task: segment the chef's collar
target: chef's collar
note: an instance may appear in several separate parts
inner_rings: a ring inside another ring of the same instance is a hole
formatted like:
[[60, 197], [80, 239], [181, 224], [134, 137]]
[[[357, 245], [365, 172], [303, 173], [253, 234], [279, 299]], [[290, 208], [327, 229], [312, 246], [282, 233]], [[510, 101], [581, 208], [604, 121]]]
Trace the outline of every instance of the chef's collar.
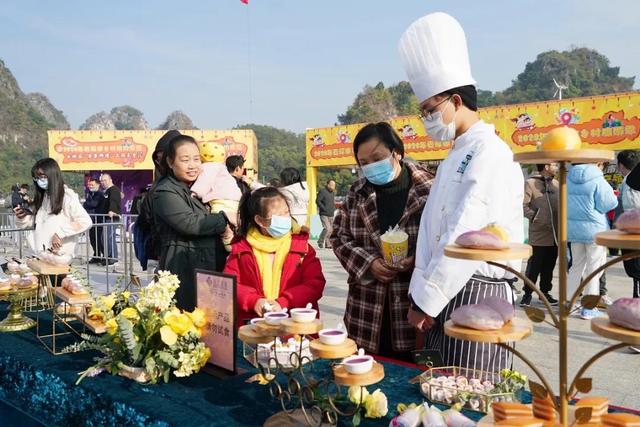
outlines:
[[488, 132], [495, 133], [495, 126], [487, 123], [482, 120], [479, 120], [475, 123], [461, 135], [455, 139], [451, 150], [461, 149], [472, 142], [478, 134], [484, 134]]

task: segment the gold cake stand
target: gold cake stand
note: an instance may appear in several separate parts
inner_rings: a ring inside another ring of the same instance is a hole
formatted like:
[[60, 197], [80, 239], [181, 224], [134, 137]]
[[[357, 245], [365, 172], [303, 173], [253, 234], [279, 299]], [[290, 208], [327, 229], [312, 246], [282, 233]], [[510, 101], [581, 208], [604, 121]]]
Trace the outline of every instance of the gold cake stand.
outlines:
[[[594, 295], [580, 296], [589, 281], [614, 264], [640, 256], [640, 234], [630, 234], [612, 231], [595, 234], [594, 239], [597, 244], [613, 248], [627, 249], [635, 251], [612, 259], [584, 278], [572, 296], [568, 295], [567, 282], [567, 180], [568, 165], [572, 163], [595, 163], [611, 160], [614, 156], [614, 151], [595, 149], [540, 151], [515, 154], [514, 160], [521, 163], [536, 164], [559, 163], [558, 249], [559, 267], [559, 311], [557, 315], [552, 309], [544, 294], [521, 272], [510, 267], [499, 261], [518, 258], [523, 252], [520, 244], [505, 251], [465, 250], [452, 246], [445, 248], [445, 255], [459, 259], [482, 260], [511, 272], [529, 286], [540, 298], [548, 313], [538, 308], [532, 307], [525, 308], [525, 313], [533, 323], [547, 322], [558, 330], [560, 346], [559, 357], [559, 393], [554, 393], [552, 388], [533, 362], [503, 342], [497, 341], [500, 346], [510, 349], [515, 356], [523, 360], [541, 380], [542, 385], [530, 382], [532, 394], [544, 398], [548, 396], [559, 396], [556, 408], [559, 413], [560, 423], [564, 426], [568, 426], [572, 420], [569, 404], [572, 398], [578, 393], [589, 393], [592, 388], [591, 378], [584, 377], [585, 372], [601, 357], [626, 346], [640, 343], [640, 335], [636, 332], [610, 324], [607, 318], [593, 319], [591, 324], [592, 332], [619, 342], [602, 350], [589, 359], [576, 373], [573, 380], [569, 380], [568, 365], [568, 327], [567, 320], [579, 299], [584, 308], [593, 308], [597, 306], [601, 296]], [[465, 339], [483, 342], [483, 337], [466, 334]], [[445, 333], [455, 332], [451, 329], [445, 329]], [[547, 313], [551, 321], [546, 320]]]
[[0, 322], [0, 332], [15, 332], [25, 330], [36, 326], [36, 322], [31, 318], [24, 316], [22, 303], [25, 299], [32, 298], [37, 295], [38, 286], [36, 285], [26, 287], [14, 287], [8, 290], [0, 291], [0, 301], [10, 301], [9, 313], [5, 319]]

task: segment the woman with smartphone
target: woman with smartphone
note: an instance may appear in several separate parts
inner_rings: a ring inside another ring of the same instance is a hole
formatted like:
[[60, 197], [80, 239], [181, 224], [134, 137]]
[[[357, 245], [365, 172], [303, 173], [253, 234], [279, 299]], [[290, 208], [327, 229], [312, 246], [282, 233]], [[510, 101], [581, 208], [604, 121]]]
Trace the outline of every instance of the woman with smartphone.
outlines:
[[65, 185], [60, 167], [54, 159], [45, 158], [36, 162], [31, 171], [32, 178], [36, 185], [33, 212], [26, 209], [21, 204], [13, 209], [17, 219], [17, 224], [20, 229], [34, 227], [28, 238], [31, 249], [36, 253], [46, 249], [50, 249], [61, 254], [73, 255], [79, 236], [92, 226], [92, 221], [80, 202], [77, 194]]

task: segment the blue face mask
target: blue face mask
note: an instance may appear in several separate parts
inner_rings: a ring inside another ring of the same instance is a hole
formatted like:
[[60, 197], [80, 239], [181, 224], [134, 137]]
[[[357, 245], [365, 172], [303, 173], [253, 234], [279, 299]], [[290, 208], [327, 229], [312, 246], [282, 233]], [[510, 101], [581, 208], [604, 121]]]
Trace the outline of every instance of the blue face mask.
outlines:
[[393, 154], [387, 158], [376, 162], [361, 166], [361, 169], [366, 179], [371, 183], [375, 185], [382, 185], [387, 184], [393, 180], [395, 173], [392, 161]]
[[43, 190], [47, 190], [48, 188], [48, 178], [37, 178], [36, 180], [36, 184]]
[[279, 238], [285, 235], [291, 230], [292, 226], [292, 221], [290, 216], [285, 216], [273, 215], [269, 226], [267, 230], [270, 235], [275, 238]]

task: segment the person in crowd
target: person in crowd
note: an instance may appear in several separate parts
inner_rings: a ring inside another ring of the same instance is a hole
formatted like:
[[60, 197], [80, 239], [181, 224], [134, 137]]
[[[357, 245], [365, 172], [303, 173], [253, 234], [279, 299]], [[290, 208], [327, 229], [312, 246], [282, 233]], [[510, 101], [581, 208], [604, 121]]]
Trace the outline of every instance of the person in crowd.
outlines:
[[153, 192], [153, 205], [154, 222], [161, 244], [158, 269], [170, 271], [178, 276], [181, 285], [176, 292], [177, 306], [184, 310], [193, 310], [196, 305], [196, 292], [194, 280], [194, 269], [201, 269], [219, 271], [223, 269], [226, 255], [222, 243], [222, 237], [231, 233], [228, 219], [224, 213], [210, 213], [206, 206], [197, 198], [192, 196], [190, 188], [199, 176], [201, 162], [199, 148], [195, 140], [189, 136], [178, 134], [168, 140], [162, 161], [162, 168], [166, 173], [157, 184]]
[[240, 224], [224, 272], [237, 276], [238, 320], [240, 325], [254, 317], [260, 317], [267, 311], [279, 311], [283, 309], [303, 308], [310, 303], [316, 310], [326, 282], [320, 262], [314, 250], [308, 243], [309, 232], [293, 223], [287, 200], [277, 188], [265, 187], [243, 195], [240, 207]]
[[104, 224], [103, 235], [103, 247], [106, 243], [106, 247], [101, 251], [106, 255], [106, 259], [102, 263], [106, 265], [112, 265], [118, 263], [118, 252], [116, 236], [117, 227], [115, 224], [120, 222], [122, 196], [119, 188], [114, 185], [111, 176], [107, 173], [103, 173], [100, 177], [100, 183], [103, 189], [103, 201], [100, 213], [102, 216]]
[[420, 217], [429, 193], [433, 176], [422, 165], [404, 162], [404, 146], [400, 137], [388, 123], [381, 122], [369, 124], [362, 128], [355, 137], [353, 145], [354, 155], [363, 175], [351, 187], [342, 206], [338, 209], [329, 240], [334, 253], [348, 274], [348, 294], [344, 320], [350, 336], [361, 347], [374, 354], [412, 362], [411, 351], [421, 348], [424, 341], [417, 331], [407, 320], [407, 312], [410, 306], [408, 295], [410, 277], [414, 267], [414, 257], [410, 256], [396, 265], [392, 265], [383, 258], [380, 236], [390, 228], [397, 226], [409, 235], [408, 254], [415, 254]]
[[31, 249], [36, 253], [41, 252], [43, 248], [50, 249], [60, 254], [73, 255], [80, 235], [91, 228], [92, 221], [80, 202], [78, 195], [65, 185], [61, 170], [57, 162], [50, 158], [44, 158], [36, 162], [32, 168], [31, 175], [36, 185], [32, 216], [27, 214], [21, 206], [15, 207], [14, 211], [17, 218], [17, 227], [22, 228], [34, 227], [29, 234], [28, 241]]
[[[241, 200], [242, 193], [234, 176], [230, 174], [225, 164], [210, 160], [215, 157], [211, 153], [211, 144], [200, 145], [202, 166], [201, 167], [201, 172], [191, 188], [191, 191], [206, 204], [208, 204], [211, 212], [215, 212], [224, 211], [227, 216], [234, 225], [237, 223], [239, 201]], [[231, 242], [225, 242], [226, 245]]]
[[149, 260], [158, 260], [160, 255], [160, 249], [161, 245], [159, 231], [155, 225], [154, 219], [153, 196], [156, 187], [158, 183], [166, 174], [163, 160], [169, 141], [174, 138], [181, 135], [177, 130], [169, 130], [158, 140], [152, 156], [155, 167], [155, 176], [154, 181], [145, 198], [144, 197], [140, 207], [140, 211], [133, 228], [134, 238], [134, 248], [137, 257], [143, 270], [147, 270]]
[[[625, 177], [619, 191], [619, 206], [623, 212], [640, 208], [640, 191], [631, 188], [626, 181], [629, 174], [640, 162], [640, 155], [638, 151], [630, 150], [625, 150], [617, 153], [618, 170]], [[624, 261], [624, 266], [626, 274], [633, 279], [633, 289], [632, 294], [633, 298], [640, 298], [640, 258], [634, 258], [629, 260]], [[631, 252], [630, 250], [622, 250], [623, 254]]]
[[[557, 164], [537, 164], [538, 173], [531, 176], [525, 183], [523, 207], [525, 216], [529, 221], [529, 244], [533, 247], [533, 252], [527, 264], [526, 277], [534, 283], [540, 278], [540, 289], [549, 303], [553, 306], [558, 306], [557, 300], [551, 296], [553, 272], [555, 267], [558, 254], [557, 236], [558, 201], [559, 185], [555, 177], [557, 170]], [[524, 293], [520, 302], [521, 308], [531, 305], [533, 290], [525, 284]]]
[[[510, 300], [513, 294], [509, 283], [514, 277], [503, 269], [483, 262], [455, 259], [444, 255], [444, 248], [455, 241], [464, 232], [481, 229], [491, 223], [497, 224], [504, 230], [509, 242], [520, 243], [524, 241], [523, 218], [524, 178], [520, 165], [514, 162], [512, 150], [496, 133], [495, 127], [479, 118], [476, 83], [471, 73], [465, 35], [461, 26], [452, 16], [440, 12], [427, 15], [412, 23], [400, 39], [399, 48], [401, 58], [410, 83], [417, 97], [426, 131], [432, 140], [444, 142], [453, 141], [451, 149], [437, 171], [436, 179], [422, 216], [416, 254], [416, 263], [409, 289], [412, 305], [408, 313], [409, 323], [427, 332], [427, 348], [441, 351], [445, 366], [460, 366], [495, 372], [511, 366], [511, 354], [497, 345], [459, 340], [444, 334], [444, 325], [455, 308], [478, 301], [481, 297], [494, 296]], [[521, 260], [511, 260], [506, 263], [518, 271], [521, 267]]]
[[333, 220], [335, 209], [335, 197], [336, 183], [334, 180], [330, 179], [324, 188], [319, 191], [317, 196], [316, 203], [321, 222], [323, 229], [318, 239], [318, 247], [330, 249], [331, 247], [329, 240], [329, 236], [331, 235]]
[[[599, 162], [598, 166], [591, 164], [574, 164], [568, 172], [567, 181], [567, 240], [571, 243], [572, 265], [569, 271], [567, 282], [569, 296], [573, 295], [577, 289], [582, 278], [586, 277], [606, 262], [606, 248], [598, 245], [594, 242], [594, 234], [609, 229], [606, 213], [617, 206], [617, 201], [612, 188], [605, 180], [602, 172], [603, 164]], [[599, 283], [600, 273], [588, 283], [583, 291], [583, 295], [600, 295]], [[580, 313], [582, 319], [589, 320], [601, 315], [598, 308], [589, 309], [582, 307]]]
[[88, 191], [86, 194], [83, 206], [92, 219], [93, 227], [89, 232], [90, 244], [93, 250], [93, 256], [89, 261], [90, 264], [98, 264], [103, 261], [99, 258], [104, 257], [102, 239], [103, 239], [102, 226], [95, 226], [95, 224], [100, 224], [103, 222], [100, 214], [103, 210], [102, 206], [104, 202], [104, 196], [100, 188], [100, 183], [97, 179], [93, 178], [88, 181]]
[[236, 182], [242, 193], [242, 194], [264, 187], [264, 185], [255, 180], [247, 176], [246, 168], [244, 167], [245, 161], [244, 157], [240, 155], [233, 155], [226, 158], [225, 164], [229, 173], [235, 178]]
[[22, 198], [23, 205], [26, 206], [30, 205], [33, 201], [29, 195], [29, 185], [27, 184], [22, 184], [20, 187], [19, 193], [21, 198]]
[[131, 215], [139, 215], [141, 206], [143, 201], [149, 190], [149, 188], [147, 187], [143, 187], [139, 189], [139, 193], [136, 195], [132, 201], [130, 212]]
[[21, 186], [16, 185], [12, 187], [11, 204], [12, 208], [20, 206], [27, 208], [32, 202], [32, 201], [28, 193], [30, 187], [26, 184], [19, 185]]
[[234, 177], [238, 186], [243, 194], [251, 191], [250, 185], [243, 179], [246, 175], [246, 170], [244, 166], [245, 160], [242, 155], [234, 155], [226, 157], [225, 164], [229, 173]]
[[280, 174], [280, 178], [282, 186], [281, 190], [287, 199], [291, 210], [292, 216], [300, 226], [307, 224], [307, 217], [309, 201], [310, 197], [306, 182], [303, 182], [301, 175], [298, 169], [289, 167], [282, 170]]

